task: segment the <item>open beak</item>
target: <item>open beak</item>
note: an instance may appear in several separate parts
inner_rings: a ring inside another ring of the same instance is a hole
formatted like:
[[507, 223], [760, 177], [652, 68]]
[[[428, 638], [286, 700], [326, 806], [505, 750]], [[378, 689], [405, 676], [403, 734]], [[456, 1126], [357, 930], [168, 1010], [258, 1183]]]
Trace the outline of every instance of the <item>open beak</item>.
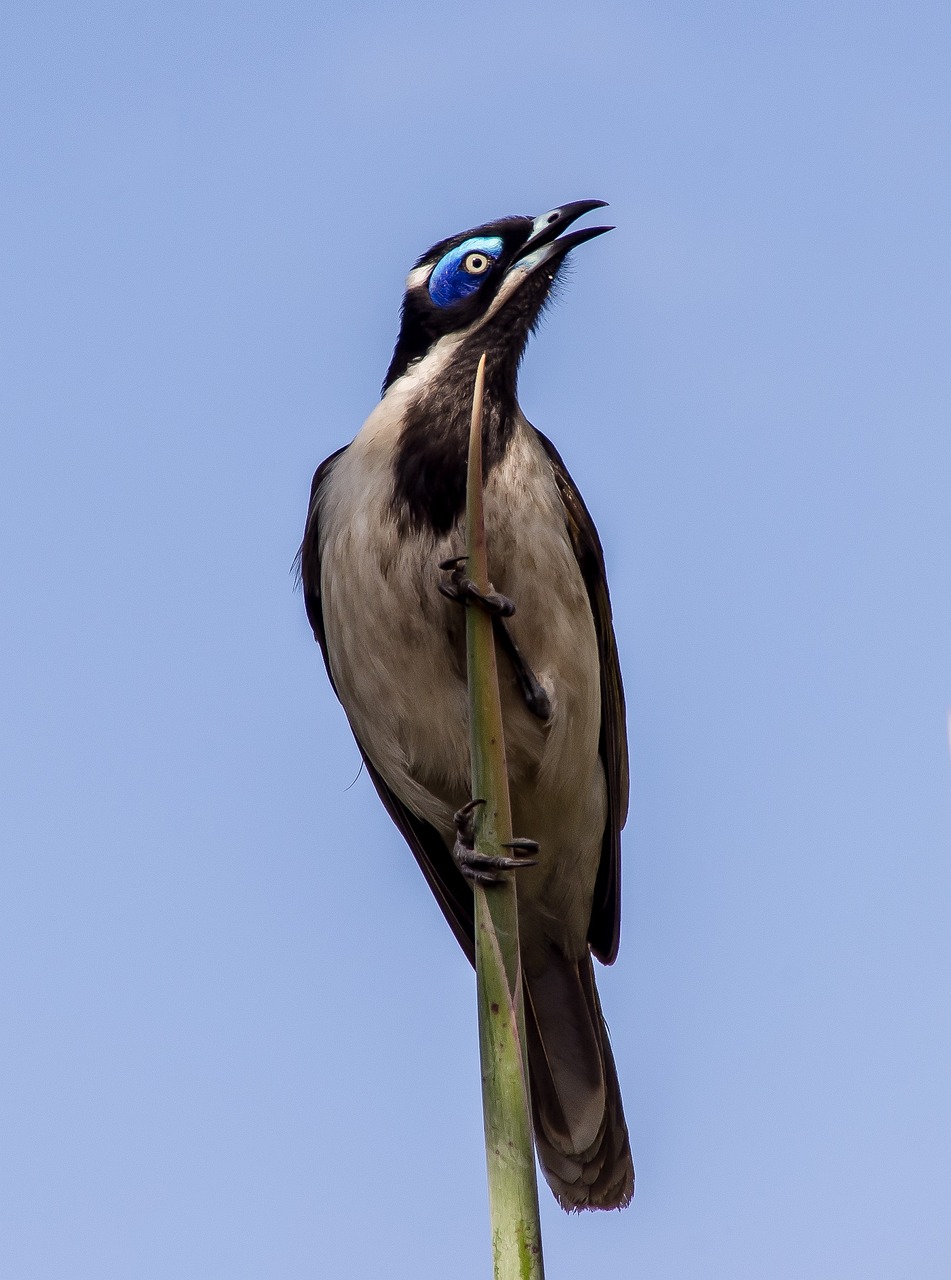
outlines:
[[599, 200], [582, 200], [570, 203], [546, 213], [535, 219], [528, 239], [522, 247], [512, 268], [528, 273], [548, 262], [559, 260], [575, 246], [615, 228], [609, 226], [600, 226], [580, 229], [562, 237], [560, 233], [585, 214], [597, 208], [605, 207], [606, 202]]

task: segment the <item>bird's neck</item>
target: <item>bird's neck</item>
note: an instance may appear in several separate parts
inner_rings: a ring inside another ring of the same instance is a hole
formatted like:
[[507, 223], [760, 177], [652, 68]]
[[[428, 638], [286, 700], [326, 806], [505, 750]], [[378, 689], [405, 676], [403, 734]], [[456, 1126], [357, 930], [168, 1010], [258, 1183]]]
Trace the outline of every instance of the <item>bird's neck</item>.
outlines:
[[[475, 372], [480, 352], [467, 353], [462, 347], [448, 365], [429, 380], [421, 380], [418, 392], [408, 401], [394, 457], [393, 507], [398, 520], [405, 526], [442, 535], [448, 533], [463, 516], [465, 507], [467, 463]], [[500, 364], [487, 363], [483, 417], [483, 463], [485, 479], [502, 460], [516, 428], [519, 414], [515, 390], [515, 372]]]

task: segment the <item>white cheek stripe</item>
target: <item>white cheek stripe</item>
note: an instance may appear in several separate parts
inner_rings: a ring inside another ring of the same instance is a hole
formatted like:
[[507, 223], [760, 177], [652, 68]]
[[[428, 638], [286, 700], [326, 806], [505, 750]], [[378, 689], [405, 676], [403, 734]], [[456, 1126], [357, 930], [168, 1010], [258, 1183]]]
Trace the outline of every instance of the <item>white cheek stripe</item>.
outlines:
[[412, 270], [408, 275], [406, 279], [406, 288], [407, 292], [415, 288], [420, 287], [426, 283], [431, 271], [431, 267], [427, 265], [423, 265]]
[[[411, 362], [405, 372], [390, 385], [379, 404], [390, 404], [390, 413], [402, 414], [405, 403], [414, 393], [435, 381], [450, 361], [455, 350], [471, 330], [467, 329], [461, 333], [450, 333], [437, 340], [423, 356]], [[375, 410], [364, 425], [369, 425], [377, 415]]]

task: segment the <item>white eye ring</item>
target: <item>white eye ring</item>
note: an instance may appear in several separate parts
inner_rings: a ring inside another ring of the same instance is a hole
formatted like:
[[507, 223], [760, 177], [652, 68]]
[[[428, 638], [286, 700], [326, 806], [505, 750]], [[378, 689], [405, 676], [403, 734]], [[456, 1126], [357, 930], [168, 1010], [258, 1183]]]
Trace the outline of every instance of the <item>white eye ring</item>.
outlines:
[[492, 260], [484, 253], [480, 252], [471, 252], [464, 257], [462, 264], [463, 268], [469, 275], [481, 275], [486, 273], [492, 264]]

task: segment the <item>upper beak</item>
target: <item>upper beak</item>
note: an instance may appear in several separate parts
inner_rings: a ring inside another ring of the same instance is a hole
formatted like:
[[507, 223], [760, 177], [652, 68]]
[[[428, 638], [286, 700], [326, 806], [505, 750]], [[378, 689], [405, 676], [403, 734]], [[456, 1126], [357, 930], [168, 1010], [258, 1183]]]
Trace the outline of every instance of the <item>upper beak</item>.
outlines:
[[560, 236], [561, 232], [586, 213], [606, 205], [604, 200], [582, 200], [570, 203], [548, 212], [535, 219], [528, 239], [522, 247], [514, 266], [530, 271], [555, 257], [561, 257], [575, 246], [615, 228], [607, 226], [580, 229], [566, 236]]

